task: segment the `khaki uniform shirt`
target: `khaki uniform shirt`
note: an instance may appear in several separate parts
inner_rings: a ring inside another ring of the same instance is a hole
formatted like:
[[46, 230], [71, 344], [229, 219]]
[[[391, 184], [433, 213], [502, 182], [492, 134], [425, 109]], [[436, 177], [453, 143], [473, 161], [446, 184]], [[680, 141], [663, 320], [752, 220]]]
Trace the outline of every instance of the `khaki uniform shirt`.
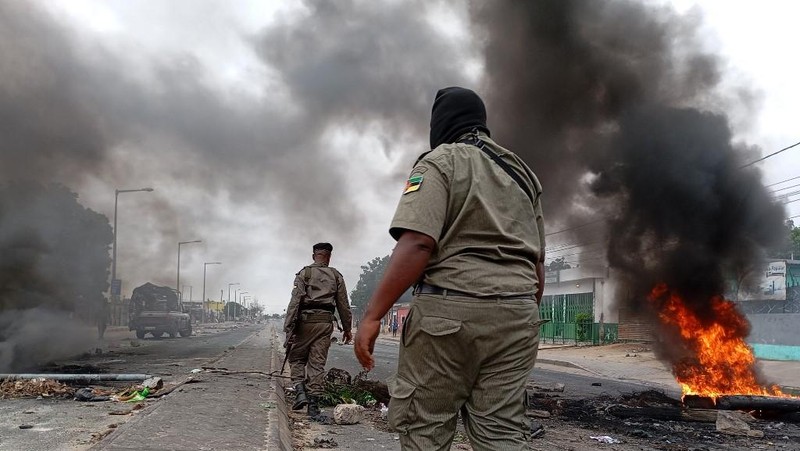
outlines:
[[485, 133], [480, 133], [481, 138], [489, 149], [502, 158], [528, 186], [534, 197], [533, 204], [527, 195], [505, 171], [477, 147], [466, 144], [443, 144], [426, 155], [414, 166], [390, 227], [390, 234], [397, 240], [404, 229], [428, 235], [436, 241], [436, 246], [424, 273], [423, 282], [443, 288], [466, 292], [478, 296], [500, 296], [533, 295], [540, 285], [534, 268], [545, 250], [545, 238], [541, 199], [541, 185], [532, 171], [518, 156], [494, 143]]
[[315, 263], [304, 268], [296, 274], [291, 300], [287, 309], [284, 328], [287, 333], [291, 327], [295, 317], [302, 311], [318, 312], [329, 311], [332, 306], [338, 311], [342, 324], [343, 331], [347, 332], [351, 330], [352, 315], [350, 310], [345, 282], [340, 272], [334, 268], [320, 263]]

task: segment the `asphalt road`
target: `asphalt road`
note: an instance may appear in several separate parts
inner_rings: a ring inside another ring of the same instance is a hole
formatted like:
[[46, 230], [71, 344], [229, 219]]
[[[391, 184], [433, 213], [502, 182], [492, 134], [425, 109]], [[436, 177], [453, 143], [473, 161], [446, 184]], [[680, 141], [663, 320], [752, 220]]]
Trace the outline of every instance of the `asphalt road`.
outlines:
[[[652, 388], [646, 385], [610, 379], [577, 370], [537, 364], [531, 374], [531, 379], [536, 382], [549, 384], [563, 383], [565, 387], [562, 397], [579, 399], [607, 394], [612, 396], [646, 390]], [[383, 381], [396, 372], [398, 355], [398, 343], [379, 340], [376, 344], [374, 352], [375, 360], [375, 367], [370, 374], [370, 378]], [[354, 375], [362, 370], [356, 359], [351, 345], [334, 345], [330, 348], [327, 368], [335, 367], [343, 369]], [[677, 392], [673, 395], [678, 396]]]
[[[40, 372], [87, 373], [93, 372], [112, 373], [146, 373], [162, 377], [166, 384], [184, 378], [194, 369], [206, 365], [213, 365], [255, 332], [264, 328], [264, 325], [231, 324], [225, 325], [215, 325], [211, 328], [199, 328], [192, 337], [135, 340], [131, 331], [129, 339], [126, 333], [105, 341], [102, 346], [105, 351], [101, 354], [91, 354], [40, 368]], [[110, 415], [113, 411], [130, 410], [130, 405], [118, 402], [77, 402], [70, 399], [0, 399], [0, 451], [87, 449], [96, 442], [91, 435], [106, 433], [129, 420], [132, 415]], [[125, 384], [116, 384], [110, 388], [124, 389]]]

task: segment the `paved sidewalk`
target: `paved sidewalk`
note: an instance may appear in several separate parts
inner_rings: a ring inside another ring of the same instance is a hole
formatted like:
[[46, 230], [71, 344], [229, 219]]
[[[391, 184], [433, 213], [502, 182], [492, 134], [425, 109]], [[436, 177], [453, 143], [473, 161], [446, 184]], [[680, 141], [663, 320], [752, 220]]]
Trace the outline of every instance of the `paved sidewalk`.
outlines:
[[[262, 375], [254, 374], [236, 374], [198, 373], [193, 379], [199, 382], [184, 385], [174, 392], [157, 401], [148, 402], [148, 406], [134, 418], [98, 444], [92, 449], [113, 451], [126, 450], [252, 450], [265, 449], [269, 424], [268, 413], [275, 408], [272, 380]], [[249, 371], [270, 372], [272, 365], [272, 350], [271, 329], [268, 325], [249, 337], [218, 360], [208, 363], [217, 368], [224, 368], [232, 372], [245, 372]]]

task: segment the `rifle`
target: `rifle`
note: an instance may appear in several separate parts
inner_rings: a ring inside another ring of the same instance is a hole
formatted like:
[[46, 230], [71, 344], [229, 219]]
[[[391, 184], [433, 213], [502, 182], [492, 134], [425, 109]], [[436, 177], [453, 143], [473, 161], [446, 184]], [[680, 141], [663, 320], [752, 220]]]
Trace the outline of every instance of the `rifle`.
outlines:
[[301, 317], [299, 310], [295, 316], [292, 322], [290, 330], [287, 334], [287, 338], [284, 344], [285, 352], [285, 357], [281, 369], [281, 374], [283, 374], [287, 362], [291, 351], [295, 341], [296, 335], [296, 331], [299, 321], [300, 315]]

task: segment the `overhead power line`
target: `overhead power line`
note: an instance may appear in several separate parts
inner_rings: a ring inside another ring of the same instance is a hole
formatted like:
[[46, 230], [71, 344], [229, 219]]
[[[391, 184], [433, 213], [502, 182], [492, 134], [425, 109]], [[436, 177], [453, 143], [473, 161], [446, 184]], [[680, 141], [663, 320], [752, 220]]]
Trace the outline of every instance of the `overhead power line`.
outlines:
[[588, 226], [594, 224], [604, 221], [604, 218], [602, 218], [597, 220], [577, 226], [571, 227], [554, 232], [544, 234], [546, 235], [544, 236], [549, 236], [569, 231], [574, 230]]
[[785, 190], [793, 188], [800, 187], [800, 184], [794, 184], [796, 185], [792, 185], [785, 187], [769, 191], [771, 192], [769, 193], [776, 193], [776, 192]]
[[800, 176], [796, 176], [777, 182], [775, 182], [765, 186], [766, 188], [773, 186], [783, 183], [800, 178]]
[[796, 143], [791, 145], [770, 154], [758, 159], [746, 164], [742, 166], [740, 166], [740, 169], [742, 169], [750, 166], [754, 164], [767, 159], [771, 157], [793, 148], [799, 145], [800, 145], [800, 141]]

